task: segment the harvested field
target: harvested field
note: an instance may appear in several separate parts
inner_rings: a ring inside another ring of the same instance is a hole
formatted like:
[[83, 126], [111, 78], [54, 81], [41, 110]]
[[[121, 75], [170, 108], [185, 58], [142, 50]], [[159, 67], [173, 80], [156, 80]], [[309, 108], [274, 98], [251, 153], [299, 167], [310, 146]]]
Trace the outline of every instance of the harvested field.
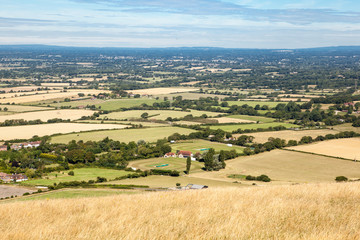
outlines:
[[291, 123], [275, 122], [271, 122], [269, 123], [258, 123], [251, 124], [253, 123], [248, 124], [244, 123], [242, 124], [216, 125], [210, 126], [210, 129], [215, 129], [213, 130], [220, 129], [221, 129], [225, 131], [230, 132], [240, 129], [244, 130], [245, 129], [256, 129], [261, 128], [265, 129], [266, 128], [273, 127], [282, 126], [286, 128], [295, 128], [300, 126], [292, 124]]
[[210, 94], [187, 92], [189, 93], [178, 93], [168, 94], [156, 95], [162, 99], [164, 99], [166, 96], [168, 99], [172, 99], [173, 97], [182, 96], [183, 99], [192, 100], [196, 100], [202, 98], [213, 97], [211, 98], [217, 97], [220, 99], [222, 99], [229, 96], [225, 95]]
[[[284, 139], [287, 141], [291, 140], [295, 140], [299, 141], [304, 136], [312, 136], [310, 137], [315, 138], [318, 136], [324, 136], [327, 134], [334, 134], [338, 133], [338, 131], [327, 129], [323, 129], [319, 130], [303, 130], [299, 131], [291, 130], [277, 131], [265, 132], [251, 133], [245, 134], [255, 137], [254, 142], [259, 143], [263, 143], [267, 142], [269, 137]], [[235, 134], [232, 136], [238, 137], [242, 134]]]
[[219, 118], [212, 118], [218, 121], [218, 123], [256, 123], [256, 121], [247, 120], [234, 118], [228, 117], [223, 117]]
[[352, 160], [356, 159], [356, 160], [360, 161], [360, 138], [343, 138], [345, 139], [326, 140], [328, 141], [319, 142], [311, 144], [303, 145], [299, 146], [291, 147], [289, 149], [306, 152], [319, 154], [336, 157], [344, 158]]
[[83, 116], [91, 116], [94, 112], [95, 111], [87, 110], [73, 110], [66, 109], [62, 110], [55, 110], [43, 111], [31, 112], [14, 114], [9, 116], [0, 116], [0, 122], [4, 122], [6, 120], [20, 119], [29, 120], [34, 120], [39, 119], [43, 121], [48, 121], [46, 120], [57, 118], [67, 120], [67, 119], [74, 120], [81, 118]]
[[251, 101], [228, 101], [229, 106], [234, 105], [239, 105], [239, 106], [247, 104], [248, 105], [252, 107], [256, 107], [254, 106], [259, 105], [261, 106], [266, 105], [270, 108], [276, 107], [279, 104], [287, 104], [288, 102], [286, 99], [285, 102], [279, 102], [261, 101], [253, 101], [249, 100]]
[[25, 193], [27, 192], [31, 193], [35, 191], [35, 189], [31, 188], [20, 187], [16, 186], [6, 185], [0, 185], [0, 198], [2, 198], [14, 196], [21, 196]]
[[149, 114], [149, 115], [148, 119], [165, 120], [169, 117], [174, 118], [182, 118], [186, 116], [187, 115], [193, 115], [194, 117], [198, 117], [204, 114], [205, 114], [209, 117], [219, 115], [219, 113], [202, 111], [190, 110], [192, 111], [183, 111], [161, 110], [129, 110], [131, 111], [114, 112], [109, 114], [103, 115], [101, 116], [104, 118], [113, 119], [117, 119], [121, 120], [126, 119], [136, 119], [141, 118], [141, 115], [145, 112]]
[[41, 83], [41, 86], [48, 87], [69, 87], [70, 85], [70, 83]]
[[7, 93], [11, 92], [9, 91], [18, 92], [33, 91], [39, 88], [39, 86], [22, 86], [20, 87], [16, 87], [4, 88], [0, 88], [0, 91], [5, 91]]
[[131, 99], [114, 99], [102, 102], [103, 103], [97, 103], [96, 106], [98, 107], [100, 106], [102, 110], [117, 110], [123, 108], [130, 108], [132, 107], [139, 106], [142, 104], [152, 105], [152, 104], [156, 102], [159, 103], [163, 101], [149, 98], [133, 98]]
[[232, 115], [227, 117], [236, 119], [245, 120], [253, 121], [261, 123], [268, 123], [273, 122], [276, 120], [273, 118], [271, 118], [259, 116], [255, 116], [241, 115]]
[[199, 89], [195, 88], [190, 88], [172, 87], [174, 88], [168, 87], [170, 88], [155, 88], [145, 89], [133, 90], [129, 90], [128, 92], [133, 94], [148, 95], [153, 95], [168, 94], [185, 92], [196, 91]]
[[[52, 140], [53, 143], [67, 143], [72, 140], [80, 141], [78, 140], [89, 141], [89, 140], [96, 141], [102, 140], [108, 136], [110, 139], [117, 140], [121, 142], [129, 142], [134, 141], [136, 142], [140, 140], [144, 140], [148, 142], [154, 142], [160, 139], [166, 138], [171, 135], [175, 133], [185, 134], [189, 134], [196, 131], [189, 129], [174, 127], [152, 127], [154, 128], [132, 129], [115, 130], [107, 131], [97, 131], [74, 134], [61, 135], [53, 137]], [[104, 124], [105, 127], [109, 124]], [[95, 125], [103, 126], [99, 124]]]
[[[121, 129], [129, 126], [114, 124], [92, 124], [70, 123], [53, 123], [55, 124], [50, 124], [30, 125], [20, 126], [0, 127], [0, 139], [4, 140], [23, 139], [28, 139], [36, 135], [40, 136], [51, 135], [61, 133], [70, 133], [74, 132], [87, 131], [107, 129]], [[70, 140], [66, 142], [67, 144]]]
[[[13, 103], [17, 104], [22, 103], [27, 103], [32, 102], [37, 103], [38, 101], [42, 101], [51, 99], [72, 98], [76, 98], [78, 97], [78, 93], [84, 93], [85, 95], [92, 94], [90, 95], [97, 94], [106, 92], [110, 91], [100, 90], [78, 89], [76, 90], [67, 90], [67, 92], [60, 92], [57, 90], [32, 92], [31, 91], [32, 95], [24, 96], [16, 96], [15, 98], [15, 95], [20, 95], [19, 93], [15, 94], [0, 94], [0, 103]], [[25, 93], [20, 93], [23, 94], [27, 94]]]
[[1, 109], [8, 108], [8, 112], [31, 112], [38, 111], [51, 110], [54, 108], [44, 107], [31, 106], [13, 105], [8, 105], [0, 104], [0, 107]]
[[234, 188], [219, 188], [211, 187], [205, 190], [161, 192], [110, 196], [75, 199], [56, 199], [20, 202], [13, 202], [9, 201], [1, 205], [0, 212], [3, 221], [0, 227], [2, 238], [10, 240], [19, 239], [35, 240], [42, 239], [105, 239], [109, 240], [122, 239], [166, 239], [170, 240], [181, 239], [188, 240], [217, 239], [303, 239], [336, 240], [358, 239], [360, 226], [358, 209], [360, 196], [360, 183], [328, 184], [306, 184], [295, 186], [285, 186]]
[[[265, 184], [291, 183], [322, 182], [334, 182], [336, 176], [345, 176], [349, 178], [360, 178], [360, 163], [328, 157], [308, 154], [283, 150], [273, 150], [273, 151], [245, 157], [240, 157], [236, 159], [226, 161], [226, 168], [217, 172], [212, 172], [194, 173], [192, 176], [200, 178], [205, 178], [228, 181], [232, 181], [235, 180], [227, 177], [232, 174], [250, 175], [257, 176], [263, 174], [268, 175], [273, 181], [269, 183], [257, 183], [262, 185]], [[241, 183], [247, 184], [251, 184], [254, 182], [245, 180]]]

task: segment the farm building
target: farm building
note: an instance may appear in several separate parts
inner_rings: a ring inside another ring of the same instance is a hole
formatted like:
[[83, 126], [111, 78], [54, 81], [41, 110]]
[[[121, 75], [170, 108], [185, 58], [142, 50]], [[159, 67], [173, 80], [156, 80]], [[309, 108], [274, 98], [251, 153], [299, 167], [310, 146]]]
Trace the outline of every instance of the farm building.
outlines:
[[28, 177], [26, 175], [22, 174], [8, 174], [1, 172], [0, 173], [0, 180], [6, 183], [11, 182], [18, 182], [27, 181], [28, 179]]
[[171, 157], [176, 157], [176, 154], [171, 152], [167, 153], [163, 156], [166, 158]]
[[7, 151], [7, 146], [6, 145], [2, 145], [1, 147], [0, 145], [0, 151]]
[[31, 142], [17, 143], [12, 145], [11, 148], [11, 149], [16, 150], [20, 150], [22, 148], [28, 148], [39, 147], [41, 142], [42, 141], [34, 141], [36, 142]]
[[179, 158], [183, 158], [192, 157], [193, 156], [192, 152], [188, 151], [180, 151], [179, 150], [178, 155]]

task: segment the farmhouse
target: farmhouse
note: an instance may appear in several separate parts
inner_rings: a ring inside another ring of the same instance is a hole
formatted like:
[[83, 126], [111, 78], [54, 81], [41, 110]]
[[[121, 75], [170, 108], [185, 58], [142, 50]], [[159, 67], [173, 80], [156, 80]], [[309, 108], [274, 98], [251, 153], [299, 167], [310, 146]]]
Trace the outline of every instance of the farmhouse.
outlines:
[[184, 158], [191, 157], [194, 155], [189, 151], [179, 151], [178, 153], [178, 157], [180, 158]]
[[164, 155], [164, 158], [172, 157], [176, 157], [176, 154], [171, 152], [167, 153]]
[[22, 148], [28, 148], [39, 147], [41, 142], [42, 141], [35, 141], [33, 142], [28, 142], [13, 144], [11, 147], [12, 150], [20, 150]]
[[6, 145], [2, 145], [1, 147], [0, 145], [0, 151], [7, 151], [7, 146]]
[[22, 174], [8, 174], [1, 172], [0, 173], [0, 179], [1, 181], [6, 183], [13, 182], [18, 182], [27, 181], [28, 179], [28, 177], [26, 175]]
[[205, 185], [190, 184], [189, 184], [184, 188], [187, 189], [205, 189], [209, 187]]

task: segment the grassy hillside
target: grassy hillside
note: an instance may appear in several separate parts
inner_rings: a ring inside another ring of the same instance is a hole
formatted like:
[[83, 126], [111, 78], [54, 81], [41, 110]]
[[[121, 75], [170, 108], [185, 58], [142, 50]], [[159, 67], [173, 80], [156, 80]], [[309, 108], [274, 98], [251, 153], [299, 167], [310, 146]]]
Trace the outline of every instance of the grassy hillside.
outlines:
[[360, 183], [349, 183], [339, 184], [332, 184], [314, 184], [290, 186], [281, 186], [262, 188], [216, 188], [204, 190], [149, 193], [129, 195], [121, 195], [92, 198], [43, 200], [20, 202], [8, 202], [1, 205], [0, 212], [2, 219], [0, 229], [3, 239], [127, 239], [328, 239], [358, 239], [360, 226], [358, 207], [360, 203]]

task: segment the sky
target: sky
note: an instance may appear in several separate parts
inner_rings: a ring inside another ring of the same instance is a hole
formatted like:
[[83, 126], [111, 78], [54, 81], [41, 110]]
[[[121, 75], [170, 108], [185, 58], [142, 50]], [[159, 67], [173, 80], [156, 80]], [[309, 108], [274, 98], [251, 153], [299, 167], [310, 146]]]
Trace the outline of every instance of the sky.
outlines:
[[273, 48], [277, 49], [294, 48], [305, 48], [329, 46], [351, 46], [360, 45], [360, 1], [356, 0], [251, 0], [102, 0], [0, 0], [0, 44], [41, 44], [67, 46], [100, 47], [212, 47], [239, 48]]

